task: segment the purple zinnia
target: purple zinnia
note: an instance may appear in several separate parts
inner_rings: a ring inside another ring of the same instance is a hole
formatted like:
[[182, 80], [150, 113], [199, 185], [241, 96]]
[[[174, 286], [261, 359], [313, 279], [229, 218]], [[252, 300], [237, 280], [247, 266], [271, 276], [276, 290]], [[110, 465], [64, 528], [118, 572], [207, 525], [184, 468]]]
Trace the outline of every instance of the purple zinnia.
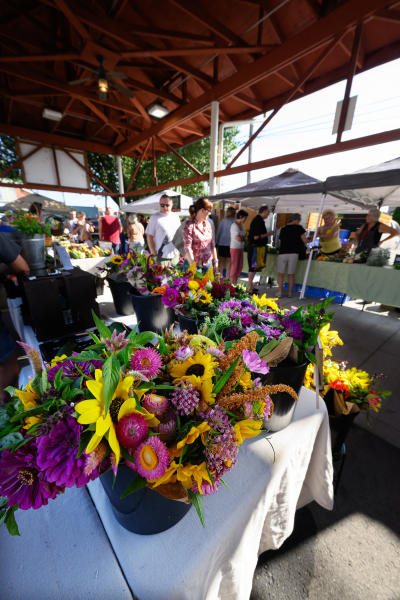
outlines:
[[200, 396], [199, 392], [191, 383], [187, 383], [184, 387], [178, 388], [171, 396], [171, 402], [175, 407], [178, 414], [183, 415], [189, 415], [193, 413], [197, 408], [200, 401]]
[[290, 336], [291, 337], [297, 340], [301, 341], [303, 337], [302, 325], [299, 323], [289, 318], [286, 318], [281, 321], [282, 324], [288, 332]]
[[241, 302], [236, 300], [229, 300], [221, 303], [219, 307], [219, 310], [222, 311], [226, 309], [231, 309], [240, 308], [241, 306]]
[[176, 278], [172, 284], [174, 288], [183, 291], [188, 291], [188, 279], [186, 278]]
[[139, 349], [134, 352], [131, 357], [131, 365], [133, 370], [141, 373], [149, 379], [154, 378], [159, 372], [162, 366], [162, 362], [161, 355], [155, 350], [151, 348], [142, 348], [144, 349]]
[[19, 449], [12, 453], [8, 450], [4, 450], [0, 459], [0, 495], [7, 497], [9, 506], [19, 505], [22, 510], [27, 510], [31, 508], [37, 509], [44, 505], [48, 505], [48, 499], [53, 499], [60, 493], [64, 491], [64, 488], [50, 482], [46, 478], [45, 473], [41, 471], [37, 463], [37, 450], [35, 441], [31, 441], [20, 447]]
[[178, 291], [173, 288], [167, 288], [165, 293], [162, 297], [162, 303], [166, 306], [172, 308], [178, 304], [179, 304], [180, 299], [180, 295]]
[[269, 372], [269, 368], [263, 360], [259, 358], [258, 353], [254, 352], [244, 349], [242, 352], [242, 357], [245, 364], [249, 371], [255, 373], [259, 373], [264, 375]]
[[259, 326], [259, 330], [260, 328], [266, 336], [268, 340], [268, 341], [272, 339], [278, 339], [282, 333], [282, 332], [283, 331], [278, 328], [269, 326], [270, 325], [267, 325], [263, 324]]
[[241, 311], [243, 312], [240, 312], [238, 316], [239, 316], [242, 326], [247, 327], [245, 326], [249, 326], [253, 324], [253, 318], [248, 313]]
[[72, 416], [68, 415], [66, 417], [53, 426], [48, 434], [38, 437], [36, 441], [37, 447], [37, 464], [43, 472], [47, 480], [60, 486], [71, 487], [81, 487], [87, 484], [89, 480], [95, 479], [98, 474], [96, 470], [88, 477], [84, 472], [86, 461], [84, 456], [77, 458], [79, 446], [79, 438], [83, 428]]
[[72, 379], [76, 379], [80, 378], [83, 374], [88, 375], [96, 369], [100, 369], [103, 365], [103, 361], [99, 360], [91, 360], [83, 362], [75, 362], [72, 360], [65, 360], [59, 362], [48, 370], [47, 377], [48, 381], [53, 384], [57, 373], [62, 367], [63, 371], [63, 377], [67, 377]]

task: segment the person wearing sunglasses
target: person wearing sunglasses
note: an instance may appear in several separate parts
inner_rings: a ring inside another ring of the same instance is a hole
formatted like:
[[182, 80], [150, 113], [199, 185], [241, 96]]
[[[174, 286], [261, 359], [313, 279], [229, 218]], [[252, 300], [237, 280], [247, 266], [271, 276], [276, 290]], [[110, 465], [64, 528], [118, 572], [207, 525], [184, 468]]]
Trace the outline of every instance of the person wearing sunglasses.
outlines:
[[180, 220], [178, 216], [172, 212], [172, 199], [168, 195], [164, 194], [160, 198], [160, 211], [150, 217], [145, 233], [151, 255], [157, 257], [157, 262], [163, 266], [176, 265], [179, 261], [180, 256], [179, 251], [175, 246], [172, 241], [176, 232], [180, 225]]
[[184, 253], [185, 258], [190, 264], [194, 262], [205, 271], [212, 265], [216, 273], [218, 270], [218, 263], [213, 230], [209, 217], [212, 211], [213, 205], [207, 198], [199, 198], [194, 204], [194, 217], [186, 222], [183, 231]]

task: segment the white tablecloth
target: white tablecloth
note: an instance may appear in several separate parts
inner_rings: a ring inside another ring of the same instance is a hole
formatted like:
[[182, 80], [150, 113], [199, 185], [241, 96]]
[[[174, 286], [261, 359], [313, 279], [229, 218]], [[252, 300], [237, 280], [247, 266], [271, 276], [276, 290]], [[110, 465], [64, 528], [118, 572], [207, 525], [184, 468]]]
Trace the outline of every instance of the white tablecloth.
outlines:
[[230, 489], [221, 486], [217, 494], [205, 498], [205, 516], [206, 526], [203, 530], [194, 508], [177, 524], [168, 531], [153, 536], [141, 536], [127, 531], [117, 523], [106, 495], [99, 481], [91, 482], [89, 489], [102, 521], [132, 591], [142, 600], [182, 600], [249, 599], [253, 575], [259, 554], [269, 549], [279, 548], [292, 531], [296, 509], [314, 500], [327, 509], [333, 508], [332, 467], [329, 422], [324, 402], [320, 400], [320, 409], [315, 409], [315, 395], [303, 387], [292, 424], [280, 432], [270, 435], [270, 441], [275, 451], [265, 439], [247, 440], [241, 448], [237, 466], [224, 478]]

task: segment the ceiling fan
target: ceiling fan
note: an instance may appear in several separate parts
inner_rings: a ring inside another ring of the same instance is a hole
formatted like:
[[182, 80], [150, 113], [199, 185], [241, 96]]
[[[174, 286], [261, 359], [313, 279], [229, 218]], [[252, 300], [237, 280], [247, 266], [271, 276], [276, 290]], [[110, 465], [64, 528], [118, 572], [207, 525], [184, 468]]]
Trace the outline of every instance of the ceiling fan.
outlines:
[[121, 72], [115, 71], [106, 71], [104, 67], [104, 57], [98, 54], [96, 58], [100, 64], [97, 69], [92, 68], [82, 64], [80, 66], [89, 71], [93, 72], [95, 76], [77, 79], [69, 82], [69, 85], [76, 85], [87, 82], [93, 81], [97, 81], [97, 90], [99, 99], [103, 101], [107, 101], [107, 95], [110, 85], [125, 95], [132, 97], [134, 96], [133, 92], [126, 87], [121, 86], [115, 79], [121, 79], [119, 80], [127, 79], [127, 75]]

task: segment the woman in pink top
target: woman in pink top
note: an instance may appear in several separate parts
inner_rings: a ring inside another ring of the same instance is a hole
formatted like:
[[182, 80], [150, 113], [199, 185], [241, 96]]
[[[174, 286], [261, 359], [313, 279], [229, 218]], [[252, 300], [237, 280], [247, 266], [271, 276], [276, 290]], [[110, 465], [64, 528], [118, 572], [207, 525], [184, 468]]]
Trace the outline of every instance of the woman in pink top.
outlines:
[[213, 207], [211, 202], [205, 198], [199, 198], [194, 204], [194, 209], [195, 213], [193, 218], [188, 220], [185, 225], [183, 231], [184, 254], [185, 258], [190, 264], [196, 262], [198, 266], [203, 268], [203, 270], [207, 270], [212, 264], [216, 272], [218, 269], [218, 263], [212, 227], [208, 219]]
[[122, 225], [119, 218], [113, 215], [111, 207], [107, 207], [106, 212], [106, 216], [102, 216], [99, 221], [99, 239], [105, 241], [112, 242], [113, 251], [118, 254], [121, 242], [120, 239], [120, 234], [123, 230]]

